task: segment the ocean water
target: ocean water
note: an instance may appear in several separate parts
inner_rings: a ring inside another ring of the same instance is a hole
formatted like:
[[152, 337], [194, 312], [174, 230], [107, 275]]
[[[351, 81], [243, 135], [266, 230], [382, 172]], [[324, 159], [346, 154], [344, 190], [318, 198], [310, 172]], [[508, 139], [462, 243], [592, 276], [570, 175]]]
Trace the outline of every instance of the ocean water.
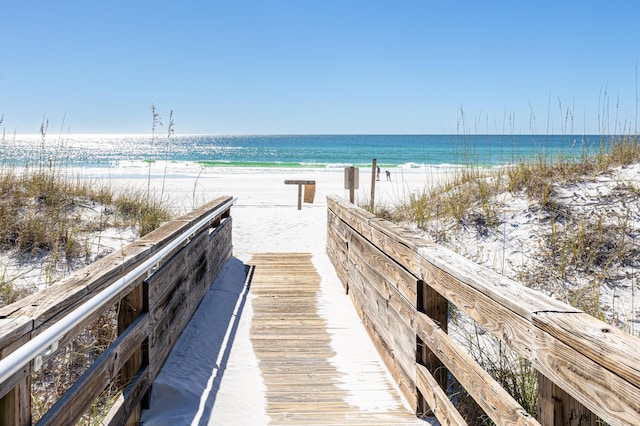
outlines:
[[523, 160], [541, 157], [552, 159], [563, 158], [576, 158], [606, 148], [613, 138], [594, 135], [579, 136], [553, 135], [258, 135], [236, 136], [186, 135], [159, 136], [143, 135], [67, 135], [42, 137], [38, 135], [11, 136], [5, 135], [0, 144], [0, 155], [4, 164], [17, 165], [50, 163], [65, 166], [111, 168], [129, 164], [165, 161], [198, 166], [203, 169], [234, 168], [272, 169], [319, 168], [323, 169], [340, 168], [350, 165], [368, 166], [374, 157], [382, 168], [416, 168], [425, 166], [456, 165], [490, 166], [514, 163]]

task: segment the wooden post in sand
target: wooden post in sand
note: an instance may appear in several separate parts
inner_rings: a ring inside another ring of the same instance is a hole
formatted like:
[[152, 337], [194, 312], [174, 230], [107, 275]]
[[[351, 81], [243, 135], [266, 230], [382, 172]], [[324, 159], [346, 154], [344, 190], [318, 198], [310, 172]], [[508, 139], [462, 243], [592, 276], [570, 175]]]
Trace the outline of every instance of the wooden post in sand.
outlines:
[[[302, 188], [303, 185], [315, 185], [315, 180], [285, 180], [284, 183], [288, 185], [298, 185], [298, 192], [297, 209], [301, 211], [303, 195]], [[310, 201], [313, 202], [313, 200]]]
[[350, 167], [345, 167], [344, 172], [344, 189], [349, 189], [349, 200], [352, 205], [354, 203], [355, 195], [355, 189], [358, 189], [359, 185], [359, 169], [353, 166], [348, 166]]
[[372, 161], [372, 167], [371, 188], [370, 206], [370, 210], [373, 214], [374, 208], [375, 186], [377, 171], [377, 160], [374, 158]]
[[349, 170], [349, 187], [350, 193], [349, 191], [350, 203], [352, 204], [354, 203], [355, 181], [355, 167], [351, 166]]

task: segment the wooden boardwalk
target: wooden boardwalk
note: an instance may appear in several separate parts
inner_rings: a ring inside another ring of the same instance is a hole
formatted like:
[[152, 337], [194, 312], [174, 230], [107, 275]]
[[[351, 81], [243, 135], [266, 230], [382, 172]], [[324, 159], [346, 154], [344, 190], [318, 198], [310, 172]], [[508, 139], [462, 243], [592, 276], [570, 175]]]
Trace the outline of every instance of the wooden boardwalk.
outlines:
[[[251, 326], [250, 337], [266, 388], [266, 413], [271, 419], [271, 424], [358, 425], [382, 425], [425, 424], [412, 414], [403, 403], [399, 394], [378, 366], [359, 365], [363, 375], [376, 375], [378, 389], [365, 388], [354, 391], [346, 382], [347, 378], [333, 359], [336, 354], [332, 346], [332, 332], [319, 309], [320, 277], [311, 261], [311, 255], [302, 253], [268, 253], [254, 255], [249, 264], [255, 267], [249, 290], [254, 296], [252, 302], [253, 316]], [[370, 408], [377, 406], [372, 399], [381, 395], [396, 402], [390, 410], [388, 404], [380, 404], [380, 408]], [[367, 401], [367, 408], [357, 405], [358, 400]]]

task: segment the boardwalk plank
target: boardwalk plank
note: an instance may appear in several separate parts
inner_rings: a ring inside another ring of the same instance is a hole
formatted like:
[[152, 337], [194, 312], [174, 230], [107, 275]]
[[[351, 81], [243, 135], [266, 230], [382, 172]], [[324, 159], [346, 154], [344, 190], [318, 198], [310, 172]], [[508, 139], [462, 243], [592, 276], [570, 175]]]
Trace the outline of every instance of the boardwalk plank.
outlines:
[[[369, 386], [366, 381], [357, 395], [353, 395], [353, 382], [349, 391], [345, 390], [345, 375], [333, 364], [336, 354], [332, 344], [332, 336], [325, 319], [332, 314], [319, 306], [320, 278], [311, 261], [311, 255], [302, 253], [269, 253], [254, 255], [250, 264], [255, 267], [250, 289], [253, 295], [252, 310], [251, 340], [266, 388], [267, 407], [266, 412], [271, 418], [271, 424], [358, 425], [397, 425], [422, 423], [402, 403], [400, 396], [378, 364], [358, 363], [358, 371], [362, 374], [377, 378], [377, 386]], [[398, 406], [390, 409], [366, 410], [353, 404], [354, 400], [375, 401], [382, 396], [388, 401], [391, 394]], [[340, 359], [352, 363], [356, 360], [350, 355]]]

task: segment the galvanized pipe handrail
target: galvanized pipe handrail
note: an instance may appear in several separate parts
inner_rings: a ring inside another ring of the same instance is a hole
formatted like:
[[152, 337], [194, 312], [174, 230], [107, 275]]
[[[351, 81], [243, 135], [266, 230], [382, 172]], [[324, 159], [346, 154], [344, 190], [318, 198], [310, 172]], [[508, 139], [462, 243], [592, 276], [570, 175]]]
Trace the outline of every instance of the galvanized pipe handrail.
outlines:
[[49, 351], [54, 351], [60, 339], [73, 328], [81, 323], [83, 319], [99, 310], [113, 297], [126, 287], [156, 265], [162, 258], [189, 239], [190, 239], [195, 231], [221, 215], [231, 207], [238, 199], [234, 197], [217, 208], [215, 210], [186, 231], [178, 238], [172, 241], [143, 263], [106, 288], [47, 329], [4, 358], [0, 360], [0, 383], [4, 382], [29, 362]]

